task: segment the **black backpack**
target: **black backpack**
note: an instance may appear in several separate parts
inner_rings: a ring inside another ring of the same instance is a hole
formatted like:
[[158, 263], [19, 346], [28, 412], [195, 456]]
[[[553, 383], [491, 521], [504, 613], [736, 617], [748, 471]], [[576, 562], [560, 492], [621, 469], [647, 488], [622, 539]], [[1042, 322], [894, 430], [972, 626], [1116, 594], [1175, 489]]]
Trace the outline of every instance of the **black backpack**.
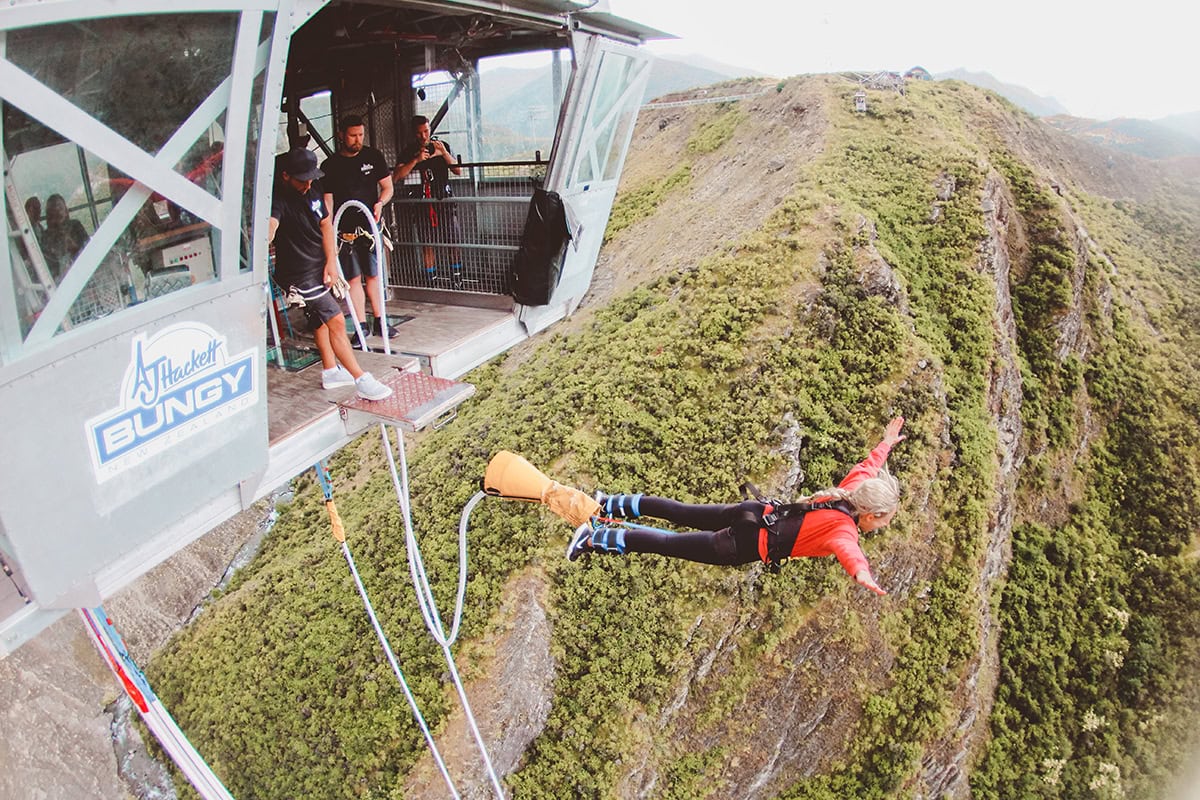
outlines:
[[556, 192], [549, 192], [539, 187], [534, 190], [519, 246], [510, 269], [510, 283], [512, 296], [520, 304], [533, 306], [546, 305], [559, 281], [566, 245], [571, 236], [567, 226], [566, 215], [562, 199]]

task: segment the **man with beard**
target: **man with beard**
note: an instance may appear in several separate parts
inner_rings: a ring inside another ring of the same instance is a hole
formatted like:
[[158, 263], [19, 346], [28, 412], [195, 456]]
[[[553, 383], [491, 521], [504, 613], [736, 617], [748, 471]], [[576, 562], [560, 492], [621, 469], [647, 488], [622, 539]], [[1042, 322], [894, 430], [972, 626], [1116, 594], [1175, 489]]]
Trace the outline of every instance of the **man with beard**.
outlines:
[[[349, 114], [341, 120], [338, 134], [339, 150], [322, 163], [324, 200], [331, 216], [347, 200], [358, 200], [372, 210], [374, 220], [378, 225], [383, 211], [393, 194], [393, 182], [384, 157], [380, 151], [365, 145], [365, 126], [361, 117]], [[379, 267], [372, 240], [368, 220], [359, 207], [350, 207], [343, 213], [338, 228], [339, 248], [338, 255], [343, 273], [349, 285], [349, 294], [358, 318], [365, 322], [364, 277], [366, 297], [370, 299], [374, 320], [371, 331], [376, 335], [394, 337], [397, 329], [382, 330], [384, 313], [379, 283]]]

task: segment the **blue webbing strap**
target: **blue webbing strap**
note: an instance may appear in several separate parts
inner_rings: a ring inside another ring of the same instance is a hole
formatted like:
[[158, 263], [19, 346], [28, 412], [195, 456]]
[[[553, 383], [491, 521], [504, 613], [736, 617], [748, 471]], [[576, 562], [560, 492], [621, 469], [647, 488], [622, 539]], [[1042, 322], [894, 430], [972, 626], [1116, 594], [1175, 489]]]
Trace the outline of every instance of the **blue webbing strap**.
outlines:
[[[607, 516], [614, 517], [640, 517], [640, 501], [643, 495], [639, 493], [630, 495], [624, 494], [610, 495], [606, 498], [604, 509]], [[625, 507], [628, 502], [628, 508]]]
[[593, 532], [591, 539], [592, 549], [610, 553], [625, 554], [625, 529], [618, 527], [603, 527]]

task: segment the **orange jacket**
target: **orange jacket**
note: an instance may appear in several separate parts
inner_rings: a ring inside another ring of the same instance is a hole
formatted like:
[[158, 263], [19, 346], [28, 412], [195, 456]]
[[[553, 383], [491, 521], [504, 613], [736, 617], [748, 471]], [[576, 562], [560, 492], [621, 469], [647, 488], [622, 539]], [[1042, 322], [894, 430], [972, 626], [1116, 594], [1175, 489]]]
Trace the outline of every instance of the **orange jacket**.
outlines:
[[[820, 557], [835, 555], [847, 573], [852, 576], [870, 565], [859, 547], [859, 536], [856, 524], [846, 514], [835, 510], [821, 509], [806, 512], [791, 553], [791, 557]], [[865, 480], [875, 476], [883, 465], [890, 452], [890, 445], [881, 441], [863, 461], [856, 465], [839, 484], [839, 488], [851, 490]]]

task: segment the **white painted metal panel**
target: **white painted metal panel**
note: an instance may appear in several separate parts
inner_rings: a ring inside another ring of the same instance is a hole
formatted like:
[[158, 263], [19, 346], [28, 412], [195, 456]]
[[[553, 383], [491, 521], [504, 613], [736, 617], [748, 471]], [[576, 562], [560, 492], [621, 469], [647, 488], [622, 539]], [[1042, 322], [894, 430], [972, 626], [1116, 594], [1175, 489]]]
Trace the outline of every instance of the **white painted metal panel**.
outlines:
[[569, 209], [568, 222], [573, 224], [573, 239], [567, 246], [559, 282], [546, 306], [520, 306], [518, 316], [531, 334], [575, 311], [590, 285], [593, 274], [652, 63], [650, 53], [595, 35], [575, 34], [574, 44], [577, 69], [567, 101], [568, 114], [559, 133], [559, 141], [545, 188], [558, 192]]
[[0, 483], [0, 511], [8, 541], [37, 602], [44, 607], [74, 607], [100, 597], [92, 578], [99, 570], [149, 539], [189, 511], [266, 467], [266, 394], [259, 287], [251, 286], [210, 305], [189, 310], [132, 335], [103, 340], [0, 388], [0, 416], [22, 433], [7, 437], [5, 477]]
[[[120, 26], [120, 14], [179, 14], [250, 9], [240, 17], [228, 76], [194, 109], [182, 107], [179, 127], [156, 153], [149, 152], [96, 117], [106, 113], [102, 105], [84, 109], [7, 58], [0, 58], [0, 97], [135, 180], [64, 276], [59, 292], [23, 342], [5, 341], [5, 363], [0, 366], [0, 414], [16, 431], [5, 443], [6, 462], [0, 482], [0, 526], [8, 558], [17, 565], [36, 603], [6, 630], [5, 646], [55, 617], [53, 609], [96, 603], [234, 512], [254, 493], [268, 467], [264, 324], [265, 241], [252, 243], [259, 276], [243, 271], [244, 183], [248, 156], [257, 159], [256, 186], [270, 186], [274, 140], [265, 145], [249, 124], [257, 109], [279, 107], [289, 36], [324, 3], [277, 1], [237, 3], [47, 3], [0, 9], [0, 30], [35, 24], [50, 6], [57, 12], [40, 20], [70, 33], [69, 11]], [[123, 310], [75, 330], [57, 332], [66, 312], [153, 191], [213, 224], [220, 246], [216, 281]], [[224, 202], [177, 172], [180, 159], [223, 114]], [[278, 14], [269, 40], [260, 44], [265, 10]]]

